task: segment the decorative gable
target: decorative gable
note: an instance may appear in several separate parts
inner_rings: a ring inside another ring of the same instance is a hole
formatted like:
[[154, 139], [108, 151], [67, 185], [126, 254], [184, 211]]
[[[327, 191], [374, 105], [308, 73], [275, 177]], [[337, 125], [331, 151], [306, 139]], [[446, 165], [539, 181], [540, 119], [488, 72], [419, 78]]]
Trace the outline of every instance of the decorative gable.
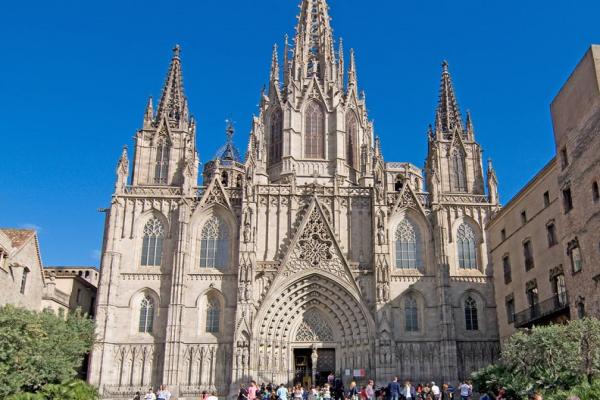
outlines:
[[231, 210], [231, 205], [228, 197], [225, 191], [218, 178], [218, 174], [215, 174], [212, 181], [208, 187], [203, 194], [202, 198], [200, 202], [200, 207], [203, 207], [215, 204], [219, 204]]

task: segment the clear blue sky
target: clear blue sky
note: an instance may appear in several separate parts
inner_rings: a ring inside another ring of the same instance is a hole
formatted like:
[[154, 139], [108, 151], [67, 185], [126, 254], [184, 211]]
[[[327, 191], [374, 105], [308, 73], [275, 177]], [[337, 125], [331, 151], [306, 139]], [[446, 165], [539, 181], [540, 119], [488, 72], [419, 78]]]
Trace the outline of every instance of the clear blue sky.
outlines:
[[[198, 120], [198, 146], [203, 163], [210, 159], [224, 139], [225, 118], [236, 120], [236, 143], [245, 150], [252, 113], [256, 112], [261, 87], [267, 82], [272, 45], [282, 41], [284, 33], [293, 34], [299, 0], [225, 1], [26, 1], [4, 1], [0, 7], [0, 107], [2, 143], [0, 194], [0, 226], [38, 227], [43, 260], [46, 265], [98, 265], [104, 216], [96, 209], [108, 206], [113, 188], [115, 166], [123, 144], [132, 145], [132, 137], [141, 124], [147, 95], [159, 96], [174, 43], [181, 43], [185, 88], [192, 112]], [[506, 202], [552, 157], [554, 149], [549, 104], [591, 42], [600, 42], [600, 1], [465, 1], [329, 0], [335, 36], [343, 36], [346, 49], [356, 48], [359, 85], [366, 90], [370, 117], [374, 119], [387, 161], [410, 161], [422, 167], [426, 152], [426, 126], [433, 121], [442, 59], [448, 59], [462, 112], [472, 111], [478, 141], [495, 163], [500, 182], [501, 201]]]

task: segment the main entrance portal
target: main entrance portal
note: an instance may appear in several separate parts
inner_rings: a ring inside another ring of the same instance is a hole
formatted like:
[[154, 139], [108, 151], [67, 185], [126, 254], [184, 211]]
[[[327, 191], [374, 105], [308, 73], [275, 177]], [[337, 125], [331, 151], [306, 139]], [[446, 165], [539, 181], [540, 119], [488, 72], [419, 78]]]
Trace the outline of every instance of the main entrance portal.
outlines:
[[309, 387], [313, 385], [322, 385], [327, 382], [327, 378], [330, 373], [335, 372], [335, 349], [324, 349], [302, 348], [294, 350], [294, 384], [300, 383], [305, 387]]

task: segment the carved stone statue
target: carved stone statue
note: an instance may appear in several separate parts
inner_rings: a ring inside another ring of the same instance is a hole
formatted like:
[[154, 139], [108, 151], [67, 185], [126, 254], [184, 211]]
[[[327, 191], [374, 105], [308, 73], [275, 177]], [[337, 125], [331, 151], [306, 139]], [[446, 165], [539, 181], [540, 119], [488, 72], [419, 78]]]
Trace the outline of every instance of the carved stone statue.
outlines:
[[380, 223], [377, 228], [377, 232], [378, 244], [380, 245], [384, 245], [386, 242], [385, 234], [385, 230], [383, 226]]
[[251, 231], [251, 227], [249, 222], [248, 221], [244, 224], [243, 237], [244, 243], [248, 243], [252, 240], [251, 237], [252, 236]]

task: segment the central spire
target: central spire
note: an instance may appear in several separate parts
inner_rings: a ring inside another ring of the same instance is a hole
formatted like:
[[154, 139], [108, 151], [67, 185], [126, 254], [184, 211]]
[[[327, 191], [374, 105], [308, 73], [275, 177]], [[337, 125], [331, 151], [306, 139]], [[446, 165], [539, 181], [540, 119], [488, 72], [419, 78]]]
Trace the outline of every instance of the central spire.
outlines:
[[300, 7], [300, 13], [296, 30], [293, 69], [296, 79], [315, 75], [322, 79], [333, 79], [332, 71], [335, 66], [335, 58], [333, 46], [333, 39], [332, 30], [330, 25], [329, 8], [325, 0], [302, 0]]
[[448, 63], [443, 60], [442, 67], [442, 75], [440, 85], [440, 90], [438, 106], [436, 112], [436, 135], [440, 134], [451, 135], [457, 128], [462, 134], [463, 128], [463, 124], [453, 86], [448, 68]]
[[161, 96], [157, 112], [157, 121], [165, 117], [172, 127], [178, 127], [181, 122], [187, 120], [188, 116], [187, 101], [184, 94], [182, 72], [180, 54], [180, 46], [176, 45], [173, 49], [173, 53], [170, 66]]

